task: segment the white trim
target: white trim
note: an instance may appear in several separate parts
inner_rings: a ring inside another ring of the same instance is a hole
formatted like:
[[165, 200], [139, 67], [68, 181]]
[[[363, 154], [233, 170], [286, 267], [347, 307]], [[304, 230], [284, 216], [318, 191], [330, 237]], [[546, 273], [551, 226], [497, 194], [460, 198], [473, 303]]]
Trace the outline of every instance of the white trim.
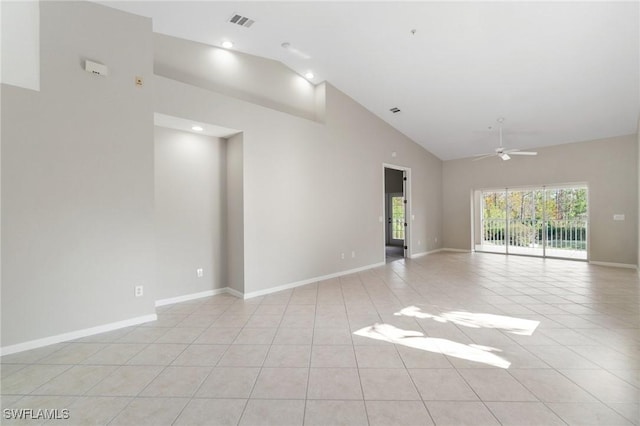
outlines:
[[156, 313], [137, 317], [89, 328], [74, 331], [25, 342], [0, 348], [0, 356], [3, 356], [38, 348], [66, 341], [73, 340], [118, 329], [158, 320]]
[[638, 267], [637, 265], [631, 264], [617, 263], [611, 262], [591, 261], [587, 263], [599, 266], [615, 267], [622, 268], [637, 269]]
[[237, 290], [230, 287], [226, 287], [225, 290], [225, 292], [231, 295], [239, 298], [242, 299], [244, 298], [244, 294], [241, 292]]
[[171, 298], [164, 299], [158, 300], [154, 303], [156, 307], [168, 305], [183, 302], [216, 295], [221, 294], [227, 292], [225, 287], [219, 289], [209, 290], [201, 292], [184, 295]]
[[411, 259], [417, 258], [433, 254], [440, 252], [441, 252], [445, 249], [439, 248], [441, 249], [436, 249], [428, 251], [417, 253], [410, 256]]
[[321, 281], [367, 270], [386, 265], [386, 262], [382, 262], [373, 264], [349, 270], [339, 272], [317, 277], [310, 278], [304, 280], [266, 289], [244, 294], [244, 299], [248, 299], [273, 293]]
[[446, 248], [441, 248], [440, 251], [457, 252], [466, 253], [470, 253], [471, 251], [472, 250], [464, 249]]

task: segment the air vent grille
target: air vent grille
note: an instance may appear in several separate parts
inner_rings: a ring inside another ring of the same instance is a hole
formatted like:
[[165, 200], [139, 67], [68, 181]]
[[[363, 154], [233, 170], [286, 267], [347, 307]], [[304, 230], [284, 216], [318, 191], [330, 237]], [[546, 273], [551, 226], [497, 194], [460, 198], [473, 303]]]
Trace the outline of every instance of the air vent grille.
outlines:
[[238, 25], [246, 28], [250, 28], [255, 22], [255, 21], [247, 17], [235, 13], [229, 18], [228, 22], [232, 24]]
[[394, 107], [390, 109], [391, 112], [395, 114], [400, 112], [401, 110], [398, 108], [396, 107]]

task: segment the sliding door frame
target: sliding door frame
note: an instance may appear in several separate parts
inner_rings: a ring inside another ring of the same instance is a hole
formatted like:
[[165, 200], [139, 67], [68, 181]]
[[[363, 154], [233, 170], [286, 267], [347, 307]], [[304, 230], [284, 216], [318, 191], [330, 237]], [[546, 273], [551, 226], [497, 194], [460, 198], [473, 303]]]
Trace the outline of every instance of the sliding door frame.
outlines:
[[[589, 187], [587, 182], [579, 182], [575, 183], [539, 185], [513, 186], [495, 188], [487, 188], [473, 189], [471, 192], [471, 233], [472, 247], [473, 251], [498, 254], [556, 259], [582, 261], [588, 262], [590, 258], [591, 243], [590, 239], [591, 235], [590, 228], [591, 224], [590, 215]], [[555, 256], [547, 254], [547, 216], [546, 207], [548, 199], [547, 191], [555, 189], [586, 189], [586, 213], [587, 221], [585, 230], [586, 234], [586, 259], [567, 257]], [[535, 191], [540, 189], [543, 194], [542, 222], [543, 226], [542, 239], [542, 255], [518, 253], [509, 253], [509, 191]], [[486, 192], [504, 193], [505, 199], [505, 233], [504, 237], [505, 247], [504, 252], [485, 251], [477, 248], [475, 231], [478, 224], [475, 222], [479, 221], [481, 241], [483, 238], [483, 232], [482, 223], [484, 219], [484, 199], [482, 194]], [[480, 194], [479, 198], [476, 194]]]

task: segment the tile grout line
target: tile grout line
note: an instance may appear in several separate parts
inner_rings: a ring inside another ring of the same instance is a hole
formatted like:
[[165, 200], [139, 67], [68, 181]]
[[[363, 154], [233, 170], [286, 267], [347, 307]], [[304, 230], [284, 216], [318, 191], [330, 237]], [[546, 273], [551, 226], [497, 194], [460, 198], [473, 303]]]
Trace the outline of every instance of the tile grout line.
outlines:
[[302, 417], [302, 425], [304, 425], [306, 420], [307, 410], [307, 404], [309, 399], [309, 395], [310, 375], [312, 362], [313, 350], [315, 339], [315, 324], [317, 312], [317, 306], [318, 296], [320, 284], [318, 282], [315, 288], [315, 298], [316, 302], [314, 306], [314, 317], [313, 326], [311, 329], [311, 342], [309, 356], [309, 361], [307, 369], [307, 386], [306, 386], [304, 403]]

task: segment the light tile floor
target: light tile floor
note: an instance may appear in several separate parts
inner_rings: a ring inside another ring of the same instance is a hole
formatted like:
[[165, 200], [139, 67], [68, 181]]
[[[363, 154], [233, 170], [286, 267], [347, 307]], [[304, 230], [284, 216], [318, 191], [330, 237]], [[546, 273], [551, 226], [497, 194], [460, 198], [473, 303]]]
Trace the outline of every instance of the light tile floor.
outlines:
[[[159, 308], [156, 322], [2, 357], [2, 424], [219, 425], [499, 425], [639, 425], [640, 377], [640, 283], [637, 271], [594, 266], [578, 262], [486, 254], [443, 253], [412, 260], [397, 261], [380, 268], [245, 301], [224, 295]], [[69, 409], [69, 420], [35, 421], [8, 421], [4, 409]]]

